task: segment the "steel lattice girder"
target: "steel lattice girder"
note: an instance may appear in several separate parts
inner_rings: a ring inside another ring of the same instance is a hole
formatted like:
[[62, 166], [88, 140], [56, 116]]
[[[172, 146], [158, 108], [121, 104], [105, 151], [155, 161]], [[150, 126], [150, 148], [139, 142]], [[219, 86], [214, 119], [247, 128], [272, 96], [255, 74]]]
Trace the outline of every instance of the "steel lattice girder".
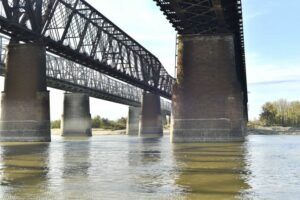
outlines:
[[[142, 90], [138, 88], [133, 86], [113, 79], [92, 69], [85, 67], [71, 61], [58, 57], [47, 54], [47, 64], [46, 68], [47, 82], [47, 86], [50, 87], [71, 92], [82, 92], [87, 94], [92, 97], [132, 106], [139, 107], [141, 106], [141, 102]], [[6, 57], [6, 49], [5, 47], [8, 43], [8, 39], [0, 36], [0, 75], [4, 76], [5, 72], [4, 64]], [[171, 110], [171, 105], [169, 101], [161, 100], [161, 106], [162, 110], [170, 112]]]
[[42, 42], [47, 46], [47, 50], [51, 52], [85, 66], [141, 88], [148, 91], [156, 93], [167, 98], [171, 98], [172, 88], [175, 81], [167, 72], [157, 58], [138, 43], [90, 5], [84, 0], [1, 0], [0, 5], [0, 31], [5, 34], [10, 36], [15, 39], [27, 42]]
[[156, 2], [172, 25], [177, 30], [179, 34], [207, 34], [230, 33], [235, 35], [235, 45], [237, 67], [241, 84], [242, 84], [244, 95], [244, 104], [247, 104], [248, 100], [246, 73], [245, 61], [244, 40], [242, 10], [242, 5], [241, 0], [152, 0]]

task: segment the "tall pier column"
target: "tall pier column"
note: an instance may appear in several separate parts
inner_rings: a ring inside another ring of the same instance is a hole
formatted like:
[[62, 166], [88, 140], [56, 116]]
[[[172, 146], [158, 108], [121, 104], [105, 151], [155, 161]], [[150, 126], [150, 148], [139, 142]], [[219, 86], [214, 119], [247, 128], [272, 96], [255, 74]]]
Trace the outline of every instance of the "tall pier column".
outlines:
[[62, 119], [62, 136], [92, 136], [92, 127], [90, 109], [89, 101], [89, 97], [87, 94], [81, 93], [65, 93], [64, 96], [64, 105]]
[[170, 125], [170, 113], [164, 112], [162, 114], [163, 126], [168, 125], [166, 126]]
[[36, 43], [32, 44], [19, 44], [16, 42], [8, 45], [8, 50], [7, 54], [5, 80], [4, 91], [2, 92], [1, 109], [0, 134], [0, 141], [15, 142], [25, 142], [29, 141], [38, 142], [50, 141], [50, 123], [49, 100], [49, 93], [46, 87], [46, 52], [44, 46]]
[[150, 93], [143, 92], [142, 105], [142, 109], [140, 125], [140, 131], [139, 135], [143, 137], [159, 137], [163, 135], [163, 129], [161, 111], [160, 101], [160, 97], [157, 95]]
[[126, 133], [127, 135], [138, 136], [139, 134], [139, 125], [140, 121], [141, 109], [142, 108], [138, 107], [129, 106], [128, 116], [127, 123]]
[[240, 141], [244, 140], [245, 128], [243, 101], [243, 94], [236, 63], [234, 39], [233, 35], [182, 35], [178, 37], [179, 46], [178, 44], [177, 82], [174, 87], [173, 94], [173, 107], [171, 131], [171, 141], [176, 142], [196, 142], [209, 141], [213, 142], [218, 141]]

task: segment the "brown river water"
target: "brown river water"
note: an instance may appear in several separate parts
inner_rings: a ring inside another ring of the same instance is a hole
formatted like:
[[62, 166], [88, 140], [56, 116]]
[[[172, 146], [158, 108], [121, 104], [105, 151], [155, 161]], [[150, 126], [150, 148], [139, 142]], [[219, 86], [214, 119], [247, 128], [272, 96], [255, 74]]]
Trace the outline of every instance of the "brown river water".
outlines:
[[52, 143], [0, 143], [0, 199], [12, 200], [17, 199], [79, 199], [119, 199], [123, 200], [148, 199], [208, 200], [229, 199], [300, 199], [300, 136], [248, 136], [245, 143], [171, 144], [168, 136], [156, 140], [142, 139], [137, 137], [119, 136], [95, 136], [89, 139], [64, 139], [58, 136], [52, 136]]

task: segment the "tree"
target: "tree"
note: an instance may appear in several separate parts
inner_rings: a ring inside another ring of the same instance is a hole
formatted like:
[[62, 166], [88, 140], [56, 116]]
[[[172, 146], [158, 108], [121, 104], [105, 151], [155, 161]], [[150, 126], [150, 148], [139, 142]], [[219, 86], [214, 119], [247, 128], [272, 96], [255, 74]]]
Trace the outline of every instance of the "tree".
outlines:
[[123, 117], [119, 119], [115, 122], [114, 121], [113, 128], [115, 130], [127, 129], [126, 128], [127, 120], [128, 119]]
[[92, 128], [100, 128], [101, 126], [102, 119], [101, 118], [98, 114], [97, 116], [92, 119]]
[[274, 106], [277, 112], [277, 124], [280, 124], [282, 126], [286, 126], [288, 123], [288, 116], [289, 104], [286, 99], [280, 99], [277, 101], [273, 102], [273, 106]]
[[61, 120], [55, 120], [51, 122], [51, 128], [53, 129], [57, 129], [61, 127]]
[[262, 112], [260, 115], [260, 121], [265, 123], [265, 125], [270, 126], [274, 125], [287, 126], [300, 126], [300, 102], [298, 101], [288, 102], [288, 101], [284, 99], [280, 99], [280, 100], [272, 102], [268, 102], [263, 105], [262, 108]]
[[262, 108], [262, 113], [260, 115], [260, 120], [264, 122], [267, 126], [270, 126], [275, 124], [277, 112], [275, 107], [272, 103], [268, 102], [264, 104]]

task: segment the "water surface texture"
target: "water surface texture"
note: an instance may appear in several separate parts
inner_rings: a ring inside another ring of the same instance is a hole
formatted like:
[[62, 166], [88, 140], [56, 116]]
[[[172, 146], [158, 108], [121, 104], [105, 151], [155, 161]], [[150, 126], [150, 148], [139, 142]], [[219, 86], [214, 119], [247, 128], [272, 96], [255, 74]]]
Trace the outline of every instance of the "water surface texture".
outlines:
[[246, 143], [231, 143], [224, 144], [220, 143], [198, 144], [171, 144], [168, 137], [156, 140], [147, 140], [135, 137], [121, 136], [95, 136], [89, 139], [64, 139], [54, 135], [52, 143], [20, 143], [0, 144], [0, 199], [124, 199], [212, 199], [298, 199], [300, 195], [300, 136], [248, 136]]

